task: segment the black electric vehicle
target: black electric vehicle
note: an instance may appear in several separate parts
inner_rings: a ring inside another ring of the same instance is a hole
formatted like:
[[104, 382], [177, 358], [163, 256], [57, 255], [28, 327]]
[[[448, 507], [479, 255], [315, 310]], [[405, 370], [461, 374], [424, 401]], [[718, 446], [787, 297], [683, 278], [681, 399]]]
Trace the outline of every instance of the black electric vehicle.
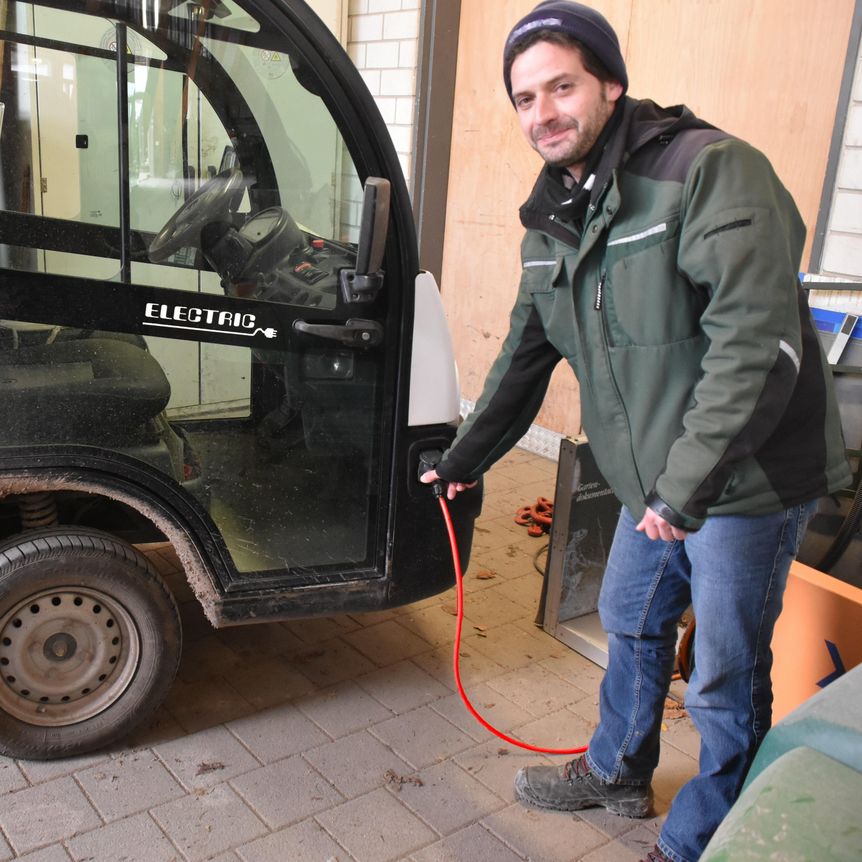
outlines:
[[[446, 537], [433, 496], [417, 479], [422, 454], [446, 447], [458, 420], [458, 390], [452, 350], [435, 282], [419, 265], [411, 208], [399, 161], [372, 97], [335, 37], [302, 0], [38, 0], [0, 4], [0, 622], [0, 751], [13, 756], [47, 758], [85, 752], [122, 737], [154, 713], [172, 683], [183, 638], [175, 599], [136, 544], [170, 540], [198, 601], [214, 627], [392, 607], [448, 588], [453, 577]], [[457, 499], [452, 511], [462, 553], [468, 554], [481, 495], [478, 491]]]

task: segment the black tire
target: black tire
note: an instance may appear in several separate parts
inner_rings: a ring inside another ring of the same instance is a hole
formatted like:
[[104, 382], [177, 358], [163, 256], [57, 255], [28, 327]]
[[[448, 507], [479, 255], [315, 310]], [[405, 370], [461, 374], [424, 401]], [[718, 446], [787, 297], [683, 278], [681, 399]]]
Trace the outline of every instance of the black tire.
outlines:
[[101, 748], [123, 737], [150, 718], [164, 698], [175, 677], [181, 653], [181, 625], [175, 600], [155, 569], [136, 549], [108, 534], [88, 529], [53, 528], [24, 534], [0, 546], [0, 753], [17, 758], [48, 759], [80, 754]]

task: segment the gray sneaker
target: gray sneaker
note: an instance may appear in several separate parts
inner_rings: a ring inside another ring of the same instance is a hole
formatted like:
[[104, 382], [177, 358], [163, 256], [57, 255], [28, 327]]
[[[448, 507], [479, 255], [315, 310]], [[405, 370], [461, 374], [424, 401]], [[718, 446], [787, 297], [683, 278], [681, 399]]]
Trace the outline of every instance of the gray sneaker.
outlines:
[[585, 758], [581, 756], [561, 767], [533, 766], [520, 769], [513, 780], [517, 798], [526, 803], [542, 808], [561, 811], [573, 811], [591, 807], [603, 807], [613, 814], [634, 818], [642, 818], [648, 815], [652, 805], [653, 795], [650, 785], [631, 785], [608, 782], [591, 773]]

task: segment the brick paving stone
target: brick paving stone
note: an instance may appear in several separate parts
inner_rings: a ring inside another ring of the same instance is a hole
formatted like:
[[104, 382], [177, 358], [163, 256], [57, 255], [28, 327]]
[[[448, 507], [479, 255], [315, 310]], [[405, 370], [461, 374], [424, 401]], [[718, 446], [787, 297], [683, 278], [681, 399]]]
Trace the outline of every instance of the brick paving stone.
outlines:
[[502, 741], [493, 739], [483, 744], [456, 755], [453, 760], [502, 799], [508, 802], [514, 801], [513, 780], [517, 770], [524, 766], [533, 765], [546, 765], [551, 762], [547, 757], [528, 751], [520, 751]]
[[[568, 709], [562, 709], [532, 721], [518, 728], [520, 739], [533, 745], [556, 749], [574, 749], [588, 745], [595, 725], [595, 719], [588, 720]], [[565, 762], [577, 755], [549, 755], [554, 762]], [[519, 754], [518, 749], [512, 749], [514, 754]]]
[[133, 814], [184, 795], [185, 791], [151, 751], [137, 751], [120, 756], [77, 774], [77, 780], [103, 819], [108, 822]]
[[565, 649], [540, 662], [540, 666], [590, 694], [597, 695], [605, 672], [603, 668], [574, 651], [570, 649]]
[[521, 608], [523, 612], [518, 616], [524, 616], [523, 611], [531, 611], [534, 616], [538, 609], [542, 587], [542, 578], [533, 570], [526, 574], [509, 577], [495, 587], [496, 593], [505, 597], [512, 601]]
[[699, 758], [700, 744], [700, 736], [690, 720], [684, 719], [668, 719], [663, 724], [661, 738], [662, 744], [667, 743], [688, 756], [695, 759]]
[[204, 681], [219, 676], [229, 679], [241, 670], [244, 660], [221, 641], [216, 632], [184, 646], [182, 659], [178, 672], [178, 678], [188, 684]]
[[348, 854], [313, 820], [307, 820], [240, 847], [237, 852], [243, 862], [333, 862], [348, 862]]
[[644, 857], [644, 853], [638, 852], [629, 847], [620, 844], [620, 842], [611, 842], [581, 857], [582, 862], [640, 862]]
[[371, 730], [374, 735], [412, 765], [416, 769], [420, 769], [445, 759], [473, 745], [473, 740], [429, 707], [425, 706], [375, 725]]
[[515, 621], [523, 616], [524, 612], [523, 608], [500, 593], [498, 589], [491, 589], [474, 594], [464, 602], [464, 609], [465, 627], [476, 625], [482, 625], [489, 629], [496, 628]]
[[3, 804], [0, 808], [0, 824], [12, 847], [19, 855], [49, 844], [68, 838], [80, 832], [87, 831], [101, 825], [101, 820], [74, 780], [67, 776], [9, 794], [3, 798]]
[[[463, 644], [459, 651], [462, 681], [465, 686], [479, 683], [505, 673], [507, 668], [490, 657], [471, 649], [468, 645]], [[453, 648], [447, 645], [413, 658], [412, 661], [451, 690], [456, 689], [453, 673]]]
[[546, 715], [582, 700], [589, 693], [553, 674], [541, 667], [534, 666], [516, 670], [488, 682], [488, 686], [536, 717]]
[[392, 862], [436, 840], [438, 835], [403, 806], [386, 790], [380, 789], [317, 815], [316, 820], [359, 862]]
[[264, 657], [254, 661], [250, 661], [243, 665], [240, 672], [231, 677], [231, 685], [255, 710], [264, 709], [299, 698], [315, 691], [317, 686], [301, 673], [283, 656]]
[[403, 624], [404, 618], [399, 616], [400, 621], [390, 620], [343, 635], [342, 639], [350, 644], [370, 659], [379, 667], [386, 667], [400, 661], [429, 650], [432, 645]]
[[651, 828], [645, 824], [637, 826], [621, 836], [615, 843], [617, 846], [635, 854], [637, 859], [642, 859], [648, 851], [652, 849], [656, 842], [658, 831]]
[[[439, 603], [428, 607], [414, 610], [407, 614], [400, 615], [398, 619], [403, 626], [433, 647], [450, 644], [454, 641], [455, 633], [455, 618], [444, 609], [448, 604]], [[427, 645], [420, 652], [428, 651]]]
[[613, 840], [632, 830], [633, 824], [644, 825], [647, 820], [634, 820], [616, 815], [601, 807], [579, 810], [575, 815]]
[[482, 824], [508, 846], [517, 847], [519, 851], [533, 862], [559, 862], [580, 859], [589, 852], [607, 843], [607, 837], [582, 820], [570, 814], [539, 810], [517, 804], [484, 818]]
[[663, 745], [660, 752], [659, 765], [653, 777], [652, 785], [657, 802], [657, 810], [666, 810], [669, 806], [671, 801], [681, 787], [691, 778], [696, 775], [698, 770], [696, 761], [670, 745]]
[[356, 682], [366, 691], [394, 713], [401, 713], [449, 695], [450, 690], [412, 661], [403, 661], [394, 665], [357, 678]]
[[157, 747], [153, 749], [165, 765], [187, 790], [193, 791], [219, 784], [233, 777], [258, 767], [259, 763], [225, 727], [217, 727]]
[[212, 857], [266, 834], [267, 828], [231, 787], [224, 783], [152, 809], [151, 813], [163, 831], [181, 851], [187, 862], [201, 862]]
[[13, 853], [12, 849], [1, 833], [0, 836], [0, 860], [4, 861], [13, 858]]
[[417, 772], [414, 777], [418, 781], [406, 781], [402, 784], [388, 784], [388, 790], [397, 794], [400, 802], [409, 808], [439, 833], [447, 835], [457, 831], [505, 806], [504, 802], [468, 773], [453, 762], [447, 761]]
[[289, 653], [287, 657], [290, 665], [319, 687], [330, 686], [344, 681], [351, 680], [360, 675], [374, 670], [378, 667], [369, 659], [339, 637], [320, 643], [316, 643], [294, 652]]
[[72, 774], [108, 760], [109, 754], [103, 751], [94, 754], [77, 756], [52, 760], [37, 761], [33, 760], [18, 760], [17, 764], [31, 785], [35, 785]]
[[342, 796], [311, 766], [299, 756], [294, 756], [251, 772], [232, 780], [231, 785], [257, 815], [272, 829], [277, 829], [302, 820], [318, 812], [332, 807], [342, 801]]
[[429, 847], [412, 854], [411, 858], [412, 862], [463, 862], [468, 859], [472, 862], [523, 862], [522, 857], [511, 850], [480, 825], [474, 824], [463, 830], [447, 837]]
[[[489, 508], [502, 514], [509, 514], [513, 517], [519, 508], [535, 503], [539, 496], [552, 499], [554, 495], [553, 479], [539, 476], [526, 483], [519, 483], [510, 489], [504, 489], [487, 496]], [[520, 528], [526, 532], [525, 528]]]
[[515, 669], [527, 666], [533, 667], [542, 661], [559, 652], [562, 648], [558, 641], [530, 624], [524, 629], [516, 621], [502, 625], [491, 627], [484, 638], [469, 635], [462, 640], [462, 647], [472, 652], [478, 652], [509, 669]]
[[511, 474], [511, 470], [504, 467], [498, 467], [497, 469], [489, 471], [484, 478], [483, 486], [485, 494], [491, 494], [506, 490], [510, 490], [514, 488], [519, 484], [519, 480]]
[[16, 862], [70, 862], [71, 857], [62, 845], [57, 844], [16, 858]]
[[242, 660], [252, 665], [264, 656], [274, 656], [281, 655], [303, 646], [305, 642], [289, 629], [280, 623], [247, 625], [230, 627], [217, 632], [216, 637], [221, 642]]
[[347, 681], [296, 701], [297, 707], [332, 737], [337, 738], [351, 733], [392, 716], [392, 712], [372, 697], [353, 681]]
[[293, 704], [285, 704], [227, 723], [227, 729], [264, 764], [271, 763], [289, 756], [323, 744], [329, 741], [329, 737]]
[[171, 714], [166, 706], [162, 706], [148, 724], [134, 731], [121, 746], [115, 746], [110, 752], [112, 756], [124, 755], [131, 750], [148, 748], [185, 736], [187, 732]]
[[165, 705], [174, 719], [179, 722], [186, 732], [194, 734], [251, 713], [254, 708], [222, 677], [212, 677], [193, 683], [185, 683], [177, 678], [166, 698]]
[[[502, 695], [486, 683], [464, 687], [467, 696], [474, 707], [486, 721], [507, 734], [517, 736], [516, 728], [532, 720], [532, 715]], [[492, 738], [492, 734], [474, 718], [465, 705], [460, 696], [457, 694], [431, 704], [431, 708], [443, 716], [480, 743]]]
[[305, 644], [317, 644], [326, 642], [357, 628], [361, 625], [348, 616], [320, 618], [320, 617], [280, 623]]
[[28, 786], [28, 781], [14, 760], [0, 756], [0, 796], [9, 792], [21, 789]]
[[482, 524], [475, 529], [471, 551], [471, 559], [483, 559], [486, 553], [494, 551], [506, 546], [512, 541], [513, 514], [495, 512], [483, 512]]
[[353, 798], [385, 785], [391, 779], [387, 777], [390, 773], [400, 777], [413, 772], [413, 768], [367, 731], [363, 730], [307, 752], [303, 756], [347, 798]]
[[347, 615], [357, 626], [357, 629], [370, 627], [382, 622], [394, 619], [397, 615], [396, 608], [377, 611], [364, 612]]
[[151, 862], [179, 862], [180, 856], [177, 850], [165, 836], [147, 812], [130, 817], [75, 837], [68, 841], [68, 847], [72, 857], [75, 862]]

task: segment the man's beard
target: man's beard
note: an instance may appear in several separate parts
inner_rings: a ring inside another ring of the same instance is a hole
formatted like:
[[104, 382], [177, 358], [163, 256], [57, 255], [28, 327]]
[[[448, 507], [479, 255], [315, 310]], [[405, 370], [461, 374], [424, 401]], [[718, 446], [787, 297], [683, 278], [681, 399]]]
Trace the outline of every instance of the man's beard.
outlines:
[[[550, 167], [565, 168], [583, 163], [586, 159], [601, 134], [610, 114], [607, 110], [608, 103], [605, 99], [596, 111], [585, 119], [583, 124], [573, 117], [568, 116], [549, 125], [536, 127], [532, 133], [532, 145]], [[544, 135], [573, 129], [577, 134], [574, 140], [567, 142], [564, 148], [558, 151], [552, 146], [545, 150], [539, 142]]]

